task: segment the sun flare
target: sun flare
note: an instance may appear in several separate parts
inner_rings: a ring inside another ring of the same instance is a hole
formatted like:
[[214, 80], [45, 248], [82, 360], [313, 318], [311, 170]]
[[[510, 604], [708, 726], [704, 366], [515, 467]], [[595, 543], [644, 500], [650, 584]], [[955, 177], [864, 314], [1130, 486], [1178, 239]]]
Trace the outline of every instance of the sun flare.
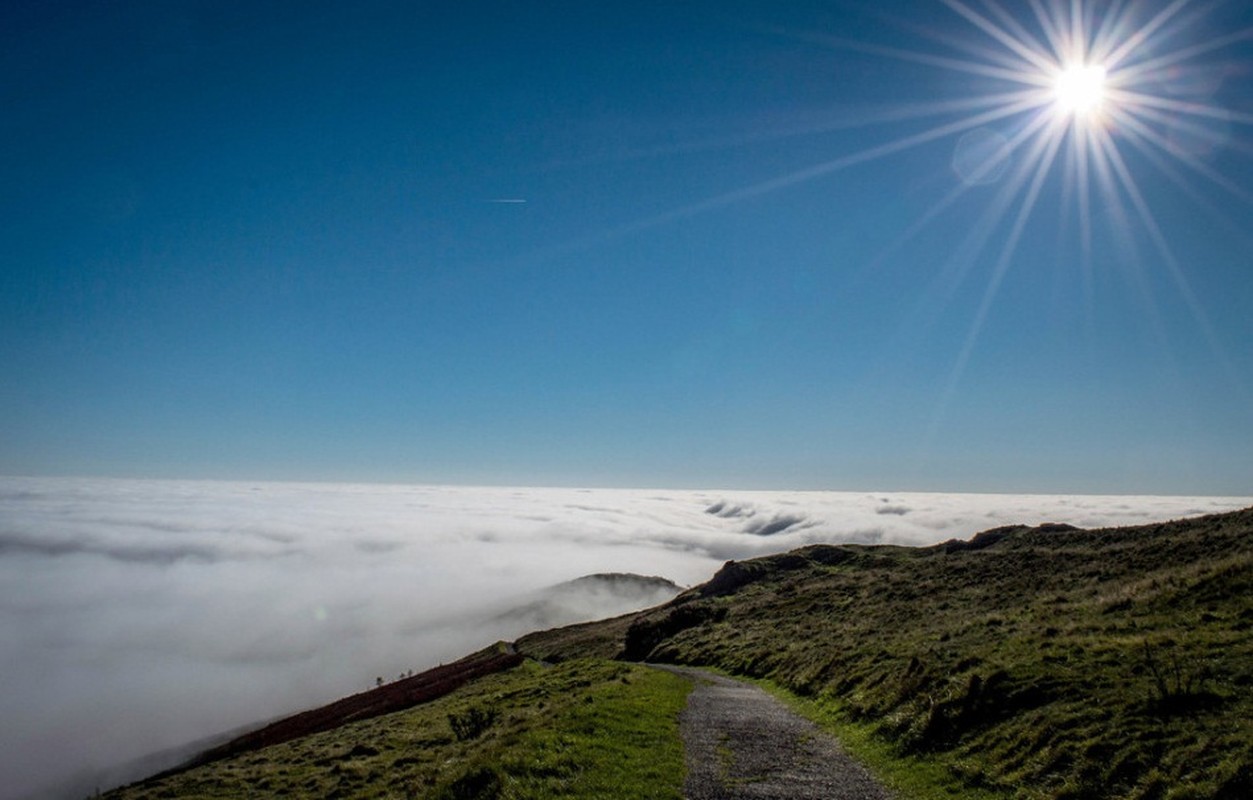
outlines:
[[1073, 64], [1060, 70], [1054, 80], [1053, 93], [1056, 111], [1064, 116], [1080, 120], [1089, 119], [1100, 112], [1106, 100], [1106, 70], [1104, 66], [1093, 64]]
[[[1144, 179], [1165, 180], [1192, 197], [1204, 183], [1239, 201], [1253, 202], [1253, 194], [1214, 164], [1213, 155], [1224, 150], [1253, 152], [1253, 146], [1239, 140], [1253, 125], [1253, 113], [1224, 107], [1216, 94], [1224, 81], [1238, 73], [1231, 49], [1253, 40], [1253, 26], [1217, 32], [1217, 6], [1249, 0], [1163, 0], [1159, 3], [1094, 0], [936, 0], [967, 24], [964, 34], [921, 28], [917, 32], [932, 44], [916, 48], [881, 45], [830, 37], [822, 39], [835, 46], [912, 63], [970, 79], [970, 93], [907, 106], [868, 124], [935, 119], [929, 127], [921, 126], [854, 153], [724, 196], [730, 202], [944, 140], [954, 140], [951, 168], [958, 182], [891, 245], [893, 249], [914, 238], [974, 192], [989, 191], [994, 195], [952, 258], [955, 272], [967, 273], [985, 253], [990, 257], [990, 275], [943, 394], [951, 396], [986, 322], [1002, 282], [1014, 264], [1031, 223], [1046, 202], [1058, 201], [1058, 249], [1073, 245], [1088, 292], [1098, 264], [1098, 249], [1112, 243], [1123, 255], [1143, 261], [1138, 252], [1153, 253], [1217, 353], [1221, 348], [1146, 190]], [[697, 210], [719, 204], [715, 201], [692, 207]]]

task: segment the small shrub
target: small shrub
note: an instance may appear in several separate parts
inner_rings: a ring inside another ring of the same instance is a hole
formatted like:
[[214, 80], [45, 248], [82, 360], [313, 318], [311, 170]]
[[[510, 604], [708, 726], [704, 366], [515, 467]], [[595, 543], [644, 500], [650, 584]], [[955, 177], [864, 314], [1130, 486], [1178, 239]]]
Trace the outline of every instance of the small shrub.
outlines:
[[[1152, 679], [1155, 692], [1152, 704], [1159, 713], [1185, 713], [1202, 710], [1215, 704], [1220, 698], [1205, 689], [1212, 676], [1208, 665], [1196, 659], [1188, 660], [1180, 657], [1171, 646], [1163, 657], [1157, 648], [1146, 639], [1143, 644], [1142, 665]], [[1168, 641], [1167, 646], [1174, 644]]]
[[448, 715], [450, 726], [457, 740], [462, 742], [478, 738], [496, 721], [498, 714], [494, 708], [485, 710], [477, 707], [471, 707], [463, 713], [452, 713]]
[[501, 796], [502, 784], [500, 775], [493, 769], [489, 767], [480, 767], [470, 771], [456, 780], [436, 795], [441, 800], [493, 800]]

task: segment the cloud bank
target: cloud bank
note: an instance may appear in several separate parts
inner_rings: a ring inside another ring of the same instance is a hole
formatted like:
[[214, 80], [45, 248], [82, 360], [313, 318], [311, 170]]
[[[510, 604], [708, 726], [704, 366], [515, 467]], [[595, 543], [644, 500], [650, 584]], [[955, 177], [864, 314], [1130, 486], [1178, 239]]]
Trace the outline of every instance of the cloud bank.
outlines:
[[[547, 587], [592, 573], [625, 572], [662, 576], [685, 586], [707, 580], [721, 563], [817, 542], [929, 544], [1009, 523], [1064, 522], [1088, 528], [1209, 513], [1253, 505], [1253, 498], [1122, 497], [548, 489], [0, 478], [0, 719], [1, 797], [15, 798], [64, 786], [64, 796], [80, 798], [102, 780], [99, 770], [370, 687], [376, 678], [431, 666], [520, 631], [505, 610]], [[613, 613], [617, 608], [598, 601], [587, 613]]]

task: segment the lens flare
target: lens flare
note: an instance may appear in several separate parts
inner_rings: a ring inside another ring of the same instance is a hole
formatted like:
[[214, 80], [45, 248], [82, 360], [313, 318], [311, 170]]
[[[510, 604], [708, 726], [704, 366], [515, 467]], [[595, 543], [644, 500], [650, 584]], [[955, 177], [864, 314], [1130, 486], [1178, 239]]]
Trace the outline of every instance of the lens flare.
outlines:
[[[950, 86], [967, 87], [955, 95], [892, 106], [882, 111], [797, 131], [805, 135], [856, 128], [880, 128], [882, 135], [863, 149], [845, 153], [570, 242], [556, 251], [573, 250], [699, 215], [945, 141], [954, 142], [952, 169], [958, 182], [891, 242], [876, 263], [937, 224], [972, 191], [991, 191], [985, 211], [961, 222], [966, 235], [951, 257], [951, 283], [960, 283], [986, 255], [992, 255], [990, 275], [943, 396], [949, 396], [960, 377], [1024, 237], [1046, 202], [1059, 199], [1057, 249], [1076, 249], [1087, 298], [1098, 269], [1096, 240], [1121, 248], [1140, 271], [1151, 263], [1137, 248], [1153, 253], [1220, 361], [1232, 364], [1155, 213], [1145, 177], [1171, 182], [1180, 198], [1198, 198], [1200, 182], [1245, 206], [1253, 204], [1253, 192], [1210, 160], [1218, 149], [1241, 155], [1253, 154], [1253, 112], [1224, 108], [1215, 94], [1226, 75], [1243, 74], [1250, 66], [1240, 49], [1253, 40], [1253, 26], [1239, 24], [1220, 31], [1218, 9], [1248, 0], [1163, 0], [1159, 3], [1086, 0], [936, 0], [953, 14], [953, 28], [900, 24], [930, 43], [917, 47], [883, 44], [814, 31], [777, 30], [781, 34], [803, 42], [904, 62], [947, 75]], [[1199, 203], [1233, 230], [1239, 225], [1208, 199]], [[781, 133], [743, 140], [744, 145], [798, 134]]]
[[[965, 24], [953, 31], [909, 26], [934, 45], [915, 48], [883, 45], [822, 35], [803, 37], [835, 47], [906, 62], [949, 73], [953, 85], [968, 84], [971, 93], [945, 101], [904, 106], [898, 120], [934, 118], [933, 126], [886, 138], [884, 143], [703, 203], [694, 210], [776, 189], [944, 139], [955, 139], [954, 169], [961, 182], [923, 214], [888, 249], [896, 249], [938, 221], [965, 196], [984, 187], [996, 187], [984, 213], [965, 223], [968, 235], [952, 257], [953, 282], [964, 280], [986, 253], [992, 257], [984, 292], [939, 400], [940, 417], [961, 378], [1029, 226], [1046, 200], [1060, 199], [1058, 249], [1076, 247], [1086, 292], [1098, 267], [1095, 242], [1099, 238], [1123, 249], [1142, 271], [1151, 263], [1135, 250], [1137, 237], [1153, 253], [1220, 361], [1232, 364], [1166, 235], [1142, 183], [1149, 168], [1178, 188], [1180, 196], [1197, 197], [1196, 181], [1202, 181], [1244, 204], [1253, 203], [1251, 192], [1208, 160], [1217, 148], [1253, 153], [1246, 138], [1253, 114], [1222, 107], [1212, 92], [1180, 96], [1178, 74], [1214, 75], [1216, 63], [1235, 64], [1232, 50], [1253, 40], [1251, 26], [1217, 32], [1213, 13], [1228, 0], [1164, 0], [1157, 4], [1091, 0], [937, 0]], [[1000, 137], [996, 144], [973, 138], [980, 129], [990, 129]]]

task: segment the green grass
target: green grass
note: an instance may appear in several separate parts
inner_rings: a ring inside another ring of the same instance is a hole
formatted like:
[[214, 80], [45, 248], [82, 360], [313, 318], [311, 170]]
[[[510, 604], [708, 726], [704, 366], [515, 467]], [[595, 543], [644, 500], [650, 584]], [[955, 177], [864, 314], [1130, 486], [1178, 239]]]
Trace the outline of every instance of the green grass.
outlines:
[[973, 786], [954, 775], [945, 762], [936, 758], [918, 754], [905, 755], [889, 740], [879, 735], [874, 724], [853, 721], [837, 701], [830, 698], [817, 699], [800, 697], [767, 680], [758, 679], [757, 682], [799, 714], [835, 736], [847, 752], [876, 776], [902, 800], [1004, 800], [1007, 794]]
[[358, 723], [108, 794], [113, 800], [157, 800], [161, 798], [315, 797], [324, 798], [436, 798], [454, 800], [503, 798], [679, 798], [683, 772], [683, 754], [676, 720], [691, 687], [686, 679], [642, 666], [582, 659], [546, 668], [533, 663], [476, 681], [439, 700], [406, 711]]
[[[997, 796], [1039, 800], [1253, 798], [1253, 510], [1165, 524], [1091, 532], [1053, 528], [1004, 530], [975, 542], [925, 548], [822, 546], [736, 564], [668, 606], [639, 615], [621, 639], [628, 657], [717, 667], [740, 676], [768, 679], [809, 705], [859, 756], [919, 797]], [[582, 634], [603, 650], [603, 634], [568, 631], [522, 639], [523, 651], [543, 650], [551, 659], [577, 655]]]

